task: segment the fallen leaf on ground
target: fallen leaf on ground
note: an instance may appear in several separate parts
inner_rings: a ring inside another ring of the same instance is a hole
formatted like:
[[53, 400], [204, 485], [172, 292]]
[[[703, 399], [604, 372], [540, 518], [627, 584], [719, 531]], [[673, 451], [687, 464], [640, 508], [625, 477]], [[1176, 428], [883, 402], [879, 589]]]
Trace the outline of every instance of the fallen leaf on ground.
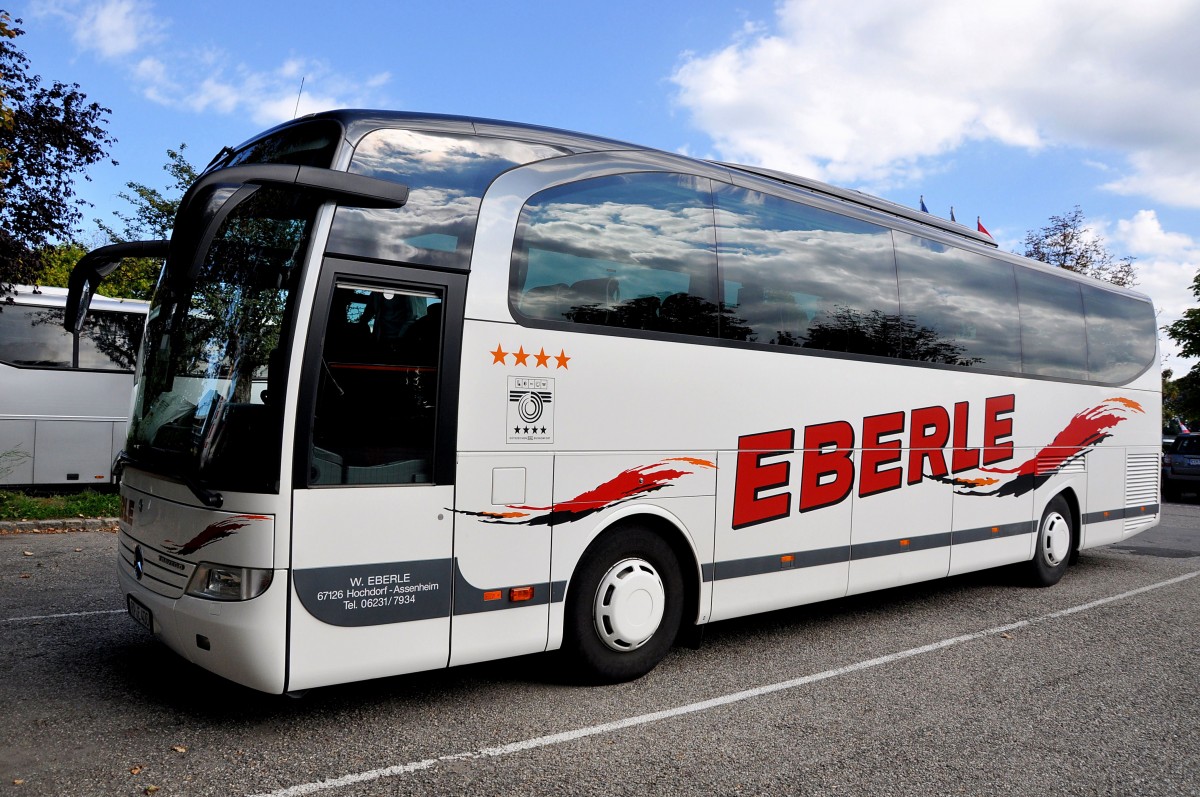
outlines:
[[75, 547], [74, 552], [82, 552], [83, 549], [81, 548], [76, 548]]
[[175, 752], [182, 753], [187, 752], [187, 747], [182, 745], [175, 745], [171, 747]]
[[152, 794], [160, 790], [160, 787], [153, 785], [147, 785], [143, 790], [143, 794], [148, 795]]
[[28, 557], [34, 555], [34, 552], [30, 551], [23, 551], [23, 555]]
[[13, 781], [13, 785], [15, 785], [19, 786], [24, 784], [26, 780], [22, 779], [14, 779]]
[[26, 579], [31, 578], [31, 574], [27, 573], [22, 573], [18, 575], [20, 579]]
[[1002, 632], [1000, 636], [1005, 639], [1013, 639], [1012, 635], [1007, 632]]
[[129, 770], [130, 774], [135, 775], [140, 774], [143, 770], [143, 766], [135, 766]]

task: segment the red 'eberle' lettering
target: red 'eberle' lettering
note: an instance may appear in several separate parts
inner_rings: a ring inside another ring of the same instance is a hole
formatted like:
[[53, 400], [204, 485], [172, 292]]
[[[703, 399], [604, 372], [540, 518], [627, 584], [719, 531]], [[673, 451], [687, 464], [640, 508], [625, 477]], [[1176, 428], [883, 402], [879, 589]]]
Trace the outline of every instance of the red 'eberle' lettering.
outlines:
[[909, 442], [908, 485], [920, 483], [925, 475], [923, 464], [927, 461], [931, 467], [929, 475], [939, 477], [948, 474], [943, 450], [949, 440], [950, 428], [949, 417], [944, 407], [933, 406], [915, 409], [911, 413]]
[[969, 402], [957, 402], [954, 407], [953, 433], [951, 461], [952, 472], [957, 473], [978, 468], [980, 464], [980, 450], [967, 447], [969, 423]]
[[903, 433], [905, 426], [905, 412], [893, 412], [864, 418], [862, 430], [862, 449], [859, 479], [859, 496], [863, 497], [902, 487], [903, 473], [902, 467], [883, 468], [887, 463], [900, 463], [902, 445], [899, 439], [883, 441], [883, 436]]
[[1009, 394], [985, 399], [983, 465], [990, 465], [1012, 459], [1014, 447], [1011, 439], [1001, 443], [1003, 438], [1011, 438], [1013, 427], [1012, 417], [1001, 418], [1000, 415], [1013, 413], [1015, 409], [1015, 395]]
[[[859, 498], [921, 483], [925, 477], [945, 478], [950, 464], [955, 474], [1012, 459], [1015, 394], [984, 398], [983, 438], [981, 448], [968, 447], [970, 402], [963, 401], [953, 404], [953, 415], [945, 406], [928, 406], [907, 411], [896, 411], [863, 417], [861, 424], [862, 444], [860, 465], [855, 468], [855, 427], [848, 421], [833, 421], [803, 427], [798, 509], [802, 513], [838, 504], [852, 494], [857, 477]], [[781, 430], [740, 436], [734, 487], [732, 528], [740, 528], [788, 517], [791, 510], [791, 461], [767, 461], [794, 452], [796, 429]], [[768, 490], [779, 491], [763, 497]], [[903, 454], [906, 441], [909, 455]], [[907, 441], [903, 439], [907, 424]]]
[[790, 463], [786, 461], [763, 464], [764, 459], [788, 453], [794, 448], [794, 428], [770, 432], [740, 436], [734, 492], [732, 527], [736, 529], [785, 517], [790, 514], [791, 494], [786, 492], [760, 498], [760, 494], [766, 490], [787, 486], [790, 481]]
[[799, 510], [805, 512], [838, 503], [846, 498], [852, 490], [854, 481], [854, 465], [851, 457], [854, 447], [854, 431], [852, 425], [844, 421], [837, 421], [808, 426], [804, 430], [804, 454], [802, 463]]

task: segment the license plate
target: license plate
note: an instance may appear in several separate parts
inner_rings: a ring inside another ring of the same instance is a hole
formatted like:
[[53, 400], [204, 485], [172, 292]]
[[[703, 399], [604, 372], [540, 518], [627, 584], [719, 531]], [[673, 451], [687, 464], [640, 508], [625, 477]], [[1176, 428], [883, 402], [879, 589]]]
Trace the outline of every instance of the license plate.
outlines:
[[127, 598], [127, 607], [129, 615], [137, 622], [148, 630], [153, 632], [152, 611], [130, 595]]

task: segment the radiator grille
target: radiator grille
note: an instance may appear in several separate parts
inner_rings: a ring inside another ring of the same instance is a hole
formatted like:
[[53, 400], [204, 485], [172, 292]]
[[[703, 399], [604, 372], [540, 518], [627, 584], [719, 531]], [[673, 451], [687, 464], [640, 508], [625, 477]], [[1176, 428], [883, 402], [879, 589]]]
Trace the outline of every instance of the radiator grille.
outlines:
[[1126, 461], [1125, 502], [1127, 516], [1125, 520], [1125, 529], [1127, 533], [1153, 523], [1158, 513], [1151, 508], [1158, 506], [1159, 500], [1160, 455], [1155, 453], [1146, 454], [1129, 454]]

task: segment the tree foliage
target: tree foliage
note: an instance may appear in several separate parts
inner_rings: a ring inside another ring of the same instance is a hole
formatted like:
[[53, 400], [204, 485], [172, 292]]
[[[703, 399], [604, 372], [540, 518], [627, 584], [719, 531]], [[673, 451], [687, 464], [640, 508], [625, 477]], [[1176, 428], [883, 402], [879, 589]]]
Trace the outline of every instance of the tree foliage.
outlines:
[[177, 150], [167, 149], [168, 162], [161, 167], [171, 176], [171, 182], [164, 191], [136, 182], [126, 182], [127, 191], [119, 192], [118, 197], [129, 203], [133, 209], [132, 214], [114, 210], [113, 214], [122, 224], [122, 229], [118, 231], [101, 220], [96, 220], [98, 227], [115, 243], [130, 241], [168, 239], [171, 235], [174, 219], [183, 195], [197, 177], [197, 170], [187, 159], [184, 152], [188, 146], [182, 142]]
[[1128, 256], [1118, 258], [1108, 251], [1103, 239], [1087, 226], [1083, 212], [1079, 206], [1062, 215], [1051, 216], [1049, 224], [1039, 230], [1026, 232], [1024, 256], [1120, 286], [1130, 287], [1136, 284], [1136, 270], [1133, 264], [1134, 258]]
[[82, 216], [81, 206], [87, 203], [75, 196], [75, 178], [87, 168], [107, 157], [107, 150], [115, 141], [105, 128], [110, 110], [88, 100], [78, 85], [55, 81], [45, 86], [40, 76], [29, 73], [29, 59], [14, 43], [24, 31], [17, 26], [22, 22], [0, 9], [0, 284], [35, 281], [41, 269], [41, 251], [55, 241], [69, 240]]
[[[1163, 389], [1164, 417], [1178, 417], [1193, 421], [1200, 421], [1200, 363], [1176, 380], [1169, 379], [1173, 374], [1168, 370], [1163, 373], [1164, 382]], [[1200, 357], [1200, 307], [1193, 307], [1184, 311], [1181, 318], [1163, 327], [1163, 331], [1180, 347], [1179, 355], [1191, 358]], [[1192, 282], [1191, 291], [1200, 303], [1200, 270]]]

